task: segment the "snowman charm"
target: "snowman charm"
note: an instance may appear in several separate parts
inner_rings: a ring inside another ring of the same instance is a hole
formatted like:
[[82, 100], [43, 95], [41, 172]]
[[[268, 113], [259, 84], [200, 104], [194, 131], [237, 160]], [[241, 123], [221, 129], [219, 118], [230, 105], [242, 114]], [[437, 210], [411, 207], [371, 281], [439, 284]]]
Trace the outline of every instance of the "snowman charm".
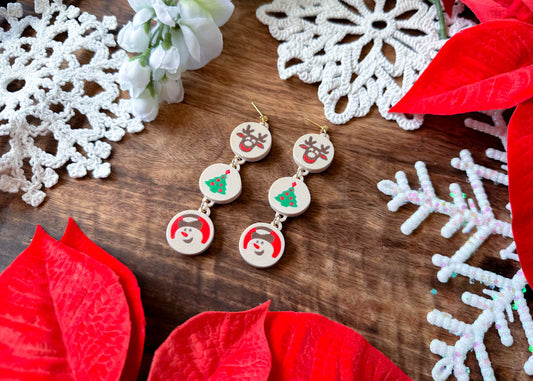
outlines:
[[241, 235], [239, 243], [239, 250], [242, 257], [248, 264], [258, 268], [266, 268], [272, 266], [278, 262], [282, 255], [285, 247], [284, 237], [280, 231], [272, 225], [264, 223], [255, 223], [247, 228]]
[[166, 235], [167, 241], [171, 247], [179, 253], [185, 255], [196, 255], [202, 253], [208, 248], [212, 241], [214, 236], [214, 226], [211, 220], [206, 214], [193, 210], [185, 210], [174, 216], [167, 227]]

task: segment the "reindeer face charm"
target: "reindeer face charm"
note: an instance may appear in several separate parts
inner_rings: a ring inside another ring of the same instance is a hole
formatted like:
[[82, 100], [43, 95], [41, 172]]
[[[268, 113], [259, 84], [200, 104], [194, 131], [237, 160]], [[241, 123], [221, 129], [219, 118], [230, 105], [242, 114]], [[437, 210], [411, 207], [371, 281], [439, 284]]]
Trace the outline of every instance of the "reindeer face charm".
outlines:
[[247, 263], [255, 267], [262, 268], [270, 267], [278, 262], [282, 255], [285, 247], [284, 238], [280, 231], [271, 225], [264, 223], [257, 223], [248, 227], [241, 235], [239, 243], [239, 250], [242, 257]]
[[251, 122], [247, 122], [239, 125], [233, 131], [230, 138], [230, 144], [233, 152], [248, 162], [254, 162], [263, 159], [270, 151], [272, 139], [268, 128], [259, 123]]
[[312, 173], [317, 173], [326, 170], [332, 162], [334, 154], [334, 148], [332, 143], [326, 136], [319, 134], [307, 134], [300, 137], [295, 144], [293, 148], [293, 158], [298, 165], [303, 168]]
[[194, 255], [199, 254], [206, 250], [212, 242], [214, 235], [214, 227], [210, 218], [203, 213], [193, 210], [186, 210], [174, 216], [168, 225], [166, 235], [169, 245], [177, 252], [184, 255]]

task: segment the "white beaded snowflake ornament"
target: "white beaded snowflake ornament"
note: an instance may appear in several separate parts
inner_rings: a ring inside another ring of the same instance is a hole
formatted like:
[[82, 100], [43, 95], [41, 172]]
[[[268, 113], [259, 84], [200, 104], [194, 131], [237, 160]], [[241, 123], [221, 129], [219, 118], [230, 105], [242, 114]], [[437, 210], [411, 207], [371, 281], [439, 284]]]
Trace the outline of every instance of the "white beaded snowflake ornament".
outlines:
[[[85, 176], [90, 171], [95, 178], [104, 178], [110, 174], [110, 164], [103, 161], [111, 154], [111, 145], [102, 140], [119, 141], [126, 131], [137, 132], [143, 129], [141, 121], [133, 118], [116, 102], [119, 97], [116, 72], [128, 55], [121, 49], [111, 55], [110, 48], [116, 47], [115, 38], [111, 33], [117, 26], [116, 17], [106, 16], [99, 22], [94, 15], [80, 12], [79, 8], [65, 5], [60, 1], [35, 0], [35, 12], [42, 14], [40, 18], [32, 16], [23, 17], [21, 4], [11, 3], [5, 8], [0, 8], [0, 20], [4, 18], [8, 27], [0, 29], [0, 136], [5, 136], [10, 147], [0, 155], [0, 190], [13, 193], [23, 192], [22, 200], [33, 206], [38, 206], [44, 199], [43, 186], [49, 188], [58, 182], [56, 170], [68, 163], [67, 168], [69, 175], [76, 178]], [[80, 126], [80, 119], [87, 119], [88, 126]], [[29, 165], [31, 176], [27, 177], [24, 171]], [[55, 147], [50, 147], [49, 142], [53, 142]]]
[[241, 194], [242, 184], [239, 172], [241, 165], [248, 161], [252, 162], [259, 161], [267, 155], [271, 148], [272, 140], [266, 116], [262, 114], [256, 106], [252, 103], [260, 115], [260, 123], [248, 122], [238, 125], [232, 132], [230, 136], [230, 145], [235, 156], [229, 165], [221, 163], [214, 164], [205, 169], [200, 176], [199, 183], [200, 190], [204, 197], [198, 210], [187, 210], [179, 213], [173, 217], [167, 226], [166, 234], [167, 240], [172, 249], [183, 255], [197, 255], [205, 251], [210, 245], [214, 236], [214, 226], [210, 218], [210, 208], [215, 204], [226, 204], [235, 200]]
[[321, 126], [321, 134], [305, 134], [296, 141], [293, 148], [293, 158], [298, 167], [296, 174], [291, 177], [284, 177], [277, 180], [271, 185], [268, 195], [269, 204], [276, 213], [274, 220], [270, 224], [264, 223], [255, 223], [246, 228], [241, 235], [239, 242], [239, 250], [243, 259], [252, 266], [259, 268], [267, 268], [276, 264], [282, 257], [285, 246], [284, 238], [281, 232], [283, 222], [289, 217], [295, 217], [305, 212], [309, 207], [311, 200], [310, 192], [304, 181], [304, 176], [310, 173], [318, 173], [328, 169], [334, 157], [334, 149], [328, 135], [326, 126]]
[[[510, 346], [514, 343], [509, 325], [517, 318], [521, 322], [529, 347], [529, 351], [533, 352], [533, 320], [525, 295], [527, 282], [519, 265], [514, 241], [506, 244], [494, 257], [499, 256], [503, 260], [502, 267], [511, 267], [514, 271], [512, 276], [505, 276], [466, 263], [491, 236], [499, 236], [505, 239], [511, 239], [513, 235], [510, 223], [497, 218], [485, 191], [483, 180], [489, 180], [493, 183], [508, 186], [508, 177], [506, 173], [477, 164], [468, 150], [463, 150], [451, 163], [453, 167], [465, 172], [476, 199], [467, 199], [458, 184], [454, 183], [449, 186], [451, 200], [442, 199], [437, 196], [425, 164], [419, 161], [415, 166], [421, 186], [413, 188], [409, 185], [405, 172], [396, 172], [396, 180], [383, 180], [378, 185], [379, 190], [392, 198], [387, 205], [389, 210], [395, 212], [404, 204], [415, 204], [419, 208], [401, 226], [402, 233], [409, 235], [433, 213], [445, 215], [450, 218], [441, 231], [442, 236], [450, 238], [459, 231], [471, 236], [453, 255], [433, 254], [432, 263], [438, 267], [437, 278], [442, 283], [452, 282], [458, 276], [469, 278], [470, 283], [478, 282], [485, 286], [482, 295], [466, 291], [462, 294], [461, 301], [472, 309], [472, 317], [463, 321], [446, 312], [435, 309], [427, 314], [427, 319], [430, 324], [444, 329], [456, 336], [457, 340], [452, 345], [436, 338], [431, 342], [430, 350], [440, 358], [433, 367], [432, 376], [434, 380], [443, 381], [453, 376], [459, 381], [470, 380], [470, 370], [466, 365], [467, 357], [472, 350], [475, 355], [483, 380], [494, 381], [496, 377], [489, 356], [489, 349], [485, 344], [485, 334], [494, 327], [503, 345]], [[479, 129], [487, 129], [488, 133], [499, 135], [505, 122], [497, 114], [491, 114], [494, 121], [494, 127], [478, 125]], [[507, 170], [506, 152], [488, 148], [486, 154], [489, 158], [503, 162], [502, 169]], [[533, 375], [533, 354], [529, 353], [529, 357], [522, 366], [526, 374]]]
[[[383, 118], [396, 121], [401, 127], [408, 130], [417, 129], [422, 123], [422, 116], [409, 117], [403, 114], [389, 114], [388, 110], [407, 92], [441, 47], [446, 40], [439, 39], [439, 23], [435, 6], [424, 0], [397, 0], [392, 7], [387, 0], [375, 0], [372, 8], [366, 0], [275, 0], [271, 3], [258, 7], [256, 14], [259, 20], [268, 26], [273, 37], [282, 42], [278, 49], [278, 72], [283, 80], [295, 75], [306, 83], [319, 83], [318, 98], [324, 105], [325, 117], [334, 124], [346, 123], [353, 118], [367, 115], [372, 105], [376, 104]], [[458, 16], [465, 7], [458, 4], [454, 9], [452, 17], [444, 16], [451, 36], [474, 23]], [[344, 102], [346, 103], [344, 110], [338, 110]]]

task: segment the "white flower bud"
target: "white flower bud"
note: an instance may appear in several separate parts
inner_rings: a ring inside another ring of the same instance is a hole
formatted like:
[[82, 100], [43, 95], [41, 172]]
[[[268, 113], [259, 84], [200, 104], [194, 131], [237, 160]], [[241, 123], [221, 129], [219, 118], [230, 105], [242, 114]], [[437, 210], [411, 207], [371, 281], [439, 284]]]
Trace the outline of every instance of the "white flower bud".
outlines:
[[153, 121], [157, 117], [159, 108], [159, 101], [156, 96], [152, 97], [149, 90], [145, 90], [139, 97], [130, 99], [130, 105], [132, 114], [146, 122]]
[[133, 60], [124, 62], [119, 70], [118, 77], [118, 82], [123, 90], [129, 91], [131, 97], [136, 98], [145, 90], [150, 81], [151, 70], [149, 66], [142, 66], [139, 58]]
[[174, 46], [172, 46], [166, 51], [160, 43], [156, 48], [152, 50], [149, 61], [149, 65], [154, 72], [159, 69], [165, 70], [173, 74], [178, 72], [181, 63], [179, 50]]
[[184, 95], [184, 90], [183, 85], [181, 79], [177, 79], [165, 78], [163, 81], [155, 83], [155, 87], [156, 91], [159, 95], [159, 99], [168, 103], [178, 103], [183, 101]]
[[143, 52], [148, 48], [149, 40], [149, 36], [142, 25], [137, 27], [132, 24], [132, 22], [128, 22], [119, 32], [118, 37], [118, 42], [121, 47], [127, 51], [132, 53]]

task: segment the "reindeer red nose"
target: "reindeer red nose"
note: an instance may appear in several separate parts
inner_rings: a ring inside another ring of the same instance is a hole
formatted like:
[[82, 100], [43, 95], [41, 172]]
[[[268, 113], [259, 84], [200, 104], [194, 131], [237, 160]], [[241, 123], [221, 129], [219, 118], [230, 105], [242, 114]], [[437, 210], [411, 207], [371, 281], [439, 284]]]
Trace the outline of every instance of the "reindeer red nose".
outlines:
[[187, 233], [182, 231], [181, 233], [183, 237], [187, 238], [188, 236], [188, 234]]
[[260, 249], [260, 246], [258, 244], [254, 243], [253, 246], [254, 246], [256, 250]]

